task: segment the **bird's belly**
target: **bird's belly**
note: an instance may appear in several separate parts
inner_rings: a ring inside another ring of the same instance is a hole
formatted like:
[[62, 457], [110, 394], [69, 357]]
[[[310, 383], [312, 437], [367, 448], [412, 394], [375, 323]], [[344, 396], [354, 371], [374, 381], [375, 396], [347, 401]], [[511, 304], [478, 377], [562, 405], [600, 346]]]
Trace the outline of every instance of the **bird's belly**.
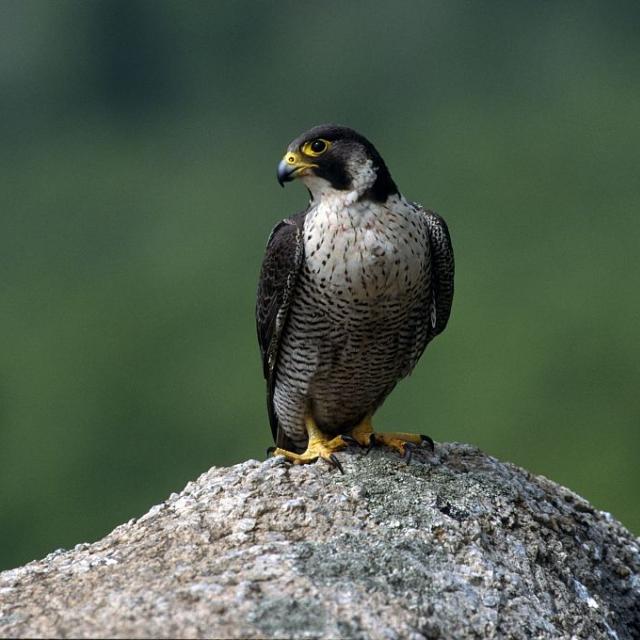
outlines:
[[324, 338], [316, 344], [317, 354], [317, 366], [309, 384], [309, 395], [313, 403], [313, 414], [317, 421], [329, 431], [338, 430], [342, 426], [351, 426], [367, 413], [374, 411], [401, 376], [400, 372], [403, 355], [402, 325], [406, 318], [406, 313], [398, 311], [400, 305], [396, 305], [391, 301], [378, 301], [379, 309], [362, 308], [352, 311], [346, 319], [341, 313], [327, 314], [327, 331]]
[[321, 289], [308, 270], [304, 268], [300, 282], [299, 294], [292, 306], [289, 324], [283, 339], [276, 392], [276, 406], [280, 405], [279, 418], [291, 437], [301, 444], [306, 435], [301, 420], [303, 413], [310, 413], [326, 433], [340, 433], [353, 426], [366, 415], [376, 411], [401, 377], [406, 376], [406, 362], [416, 340], [415, 310], [422, 305], [421, 292], [424, 287], [416, 287], [404, 295], [381, 295], [373, 299], [354, 300], [332, 295]]

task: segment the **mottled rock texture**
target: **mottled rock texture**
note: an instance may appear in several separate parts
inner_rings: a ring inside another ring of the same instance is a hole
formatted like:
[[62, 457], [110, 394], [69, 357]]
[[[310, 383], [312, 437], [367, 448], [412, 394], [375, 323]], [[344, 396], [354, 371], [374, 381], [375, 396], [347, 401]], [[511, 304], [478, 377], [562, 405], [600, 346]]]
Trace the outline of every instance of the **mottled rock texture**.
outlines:
[[613, 519], [567, 489], [461, 444], [440, 444], [434, 454], [419, 452], [409, 466], [392, 453], [376, 449], [366, 456], [356, 450], [340, 453], [345, 475], [323, 464], [291, 467], [280, 458], [210, 470], [140, 518], [120, 526], [100, 541], [53, 553], [42, 560], [0, 574], [0, 637], [97, 637], [370, 638], [640, 638], [640, 542]]

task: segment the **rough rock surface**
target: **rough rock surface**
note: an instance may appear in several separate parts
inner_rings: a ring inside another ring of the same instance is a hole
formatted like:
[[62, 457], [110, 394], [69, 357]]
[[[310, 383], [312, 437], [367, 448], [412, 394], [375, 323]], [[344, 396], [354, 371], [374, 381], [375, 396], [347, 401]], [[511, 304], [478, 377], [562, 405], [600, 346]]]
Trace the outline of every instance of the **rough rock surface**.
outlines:
[[95, 544], [80, 544], [70, 551], [56, 551], [40, 561], [0, 574], [0, 637], [204, 637], [275, 638], [640, 638], [640, 544], [615, 520], [565, 488], [460, 444], [441, 444], [433, 455], [419, 452], [409, 466], [392, 453], [376, 449], [366, 456], [352, 450], [341, 454], [345, 475], [323, 464], [291, 467], [279, 457], [262, 463], [251, 460], [230, 468], [214, 468], [137, 520], [129, 521]]

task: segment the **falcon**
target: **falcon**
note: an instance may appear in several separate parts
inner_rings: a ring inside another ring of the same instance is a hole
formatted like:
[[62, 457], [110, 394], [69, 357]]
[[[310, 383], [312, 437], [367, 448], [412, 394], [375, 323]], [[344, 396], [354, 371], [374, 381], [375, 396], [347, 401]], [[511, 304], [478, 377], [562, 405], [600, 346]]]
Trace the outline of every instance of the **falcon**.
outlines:
[[257, 330], [267, 388], [268, 415], [276, 446], [269, 450], [297, 464], [312, 462], [320, 458], [343, 470], [334, 453], [354, 442], [366, 448], [380, 444], [396, 449], [408, 460], [416, 446], [434, 446], [429, 436], [400, 432], [375, 432], [371, 418], [399, 381], [411, 372], [430, 341], [445, 329], [450, 315], [454, 285], [454, 258], [448, 227], [441, 216], [403, 198], [379, 152], [366, 138], [350, 128], [329, 124], [311, 128], [290, 143], [276, 173], [280, 185], [298, 178], [307, 188], [311, 197], [307, 209], [276, 224], [269, 237], [259, 279], [256, 310]]

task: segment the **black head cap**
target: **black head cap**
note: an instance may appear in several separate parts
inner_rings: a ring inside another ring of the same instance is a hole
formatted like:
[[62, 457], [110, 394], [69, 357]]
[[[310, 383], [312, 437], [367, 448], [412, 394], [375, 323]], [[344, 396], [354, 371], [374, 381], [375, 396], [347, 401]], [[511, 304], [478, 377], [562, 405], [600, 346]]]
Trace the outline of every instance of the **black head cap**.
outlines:
[[[335, 190], [353, 190], [359, 167], [364, 169], [367, 160], [371, 160], [371, 166], [375, 172], [375, 178], [362, 195], [363, 198], [384, 202], [391, 195], [399, 192], [384, 161], [372, 143], [362, 135], [350, 128], [333, 124], [324, 124], [312, 128], [294, 139], [288, 147], [288, 152], [301, 155], [304, 160], [313, 163], [313, 168], [309, 170], [315, 175], [328, 181]], [[312, 156], [315, 147], [322, 152]]]

